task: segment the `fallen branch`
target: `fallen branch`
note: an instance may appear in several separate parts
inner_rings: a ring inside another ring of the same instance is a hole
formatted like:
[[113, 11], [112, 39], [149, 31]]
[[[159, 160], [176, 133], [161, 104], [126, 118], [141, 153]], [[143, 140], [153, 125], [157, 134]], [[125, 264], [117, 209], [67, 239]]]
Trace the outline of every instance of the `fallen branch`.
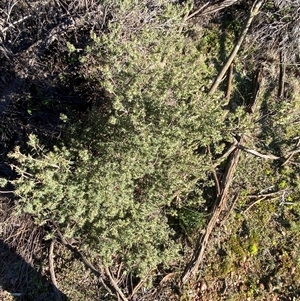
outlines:
[[246, 111], [248, 111], [248, 113], [252, 113], [253, 114], [256, 108], [257, 103], [260, 89], [263, 77], [263, 66], [261, 65], [256, 71], [253, 77], [252, 84], [252, 94], [250, 104], [247, 106]]
[[254, 18], [258, 13], [264, 1], [265, 0], [256, 0], [253, 4], [247, 21], [243, 29], [242, 33], [237, 42], [226, 62], [224, 66], [216, 78], [208, 93], [211, 95], [214, 94], [220, 83], [225, 75], [225, 74], [232, 63], [244, 40], [247, 34], [251, 24]]
[[221, 212], [225, 209], [228, 196], [229, 188], [231, 184], [236, 167], [238, 163], [240, 152], [241, 151], [239, 148], [235, 148], [235, 150], [231, 153], [228, 164], [221, 183], [221, 193], [217, 198], [215, 204], [215, 208], [212, 216], [204, 232], [200, 234], [194, 253], [184, 272], [182, 276], [182, 283], [186, 283], [190, 277], [196, 273], [203, 259], [204, 253], [206, 249], [210, 236], [215, 226], [219, 219]]
[[[237, 147], [242, 150], [255, 156], [259, 157], [263, 159], [270, 160], [284, 160], [282, 166], [288, 163], [289, 162], [295, 164], [299, 164], [300, 162], [295, 161], [291, 161], [291, 159], [295, 154], [300, 152], [300, 149], [296, 149], [287, 153], [287, 158], [283, 157], [276, 156], [271, 154], [263, 154], [255, 150], [250, 149], [240, 144], [239, 143]], [[299, 146], [298, 143], [297, 146]]]
[[118, 294], [122, 300], [123, 301], [128, 301], [128, 300], [123, 293], [117, 284], [108, 267], [107, 266], [104, 270], [110, 281], [110, 283], [114, 288], [115, 290]]
[[9, 28], [13, 27], [18, 24], [22, 22], [31, 17], [31, 15], [28, 15], [14, 22], [10, 23], [8, 23], [10, 24], [1, 30], [2, 34], [4, 34]]
[[285, 56], [281, 50], [280, 55], [280, 68], [279, 79], [278, 96], [279, 98], [283, 98], [284, 97], [285, 83], [286, 71]]
[[[133, 297], [138, 291], [142, 286], [145, 281], [145, 280], [149, 274], [150, 274], [152, 270], [149, 270], [144, 278], [139, 281], [137, 285], [133, 288], [132, 292], [129, 297], [130, 301]], [[159, 283], [161, 284], [163, 280]]]
[[248, 208], [244, 210], [243, 213], [244, 214], [248, 211], [254, 206], [258, 203], [264, 200], [273, 200], [278, 198], [280, 196], [272, 197], [265, 197], [267, 196], [260, 198], [252, 203], [247, 207]]
[[221, 227], [223, 226], [230, 215], [230, 214], [233, 210], [239, 198], [239, 194], [236, 194], [233, 199], [231, 203], [230, 207], [226, 214], [226, 215], [222, 220], [220, 224], [220, 228]]
[[234, 141], [230, 147], [221, 157], [217, 159], [217, 162], [213, 164], [214, 169], [215, 168], [220, 165], [220, 163], [224, 161], [237, 147], [238, 142], [235, 138]]
[[300, 152], [300, 149], [296, 149], [300, 146], [300, 140], [298, 137], [298, 141], [294, 150], [289, 153], [287, 158], [286, 159], [283, 163], [282, 166], [286, 165], [292, 158], [296, 153]]
[[226, 99], [228, 103], [229, 103], [231, 95], [232, 87], [233, 71], [233, 64], [234, 66], [233, 61], [230, 65], [230, 67], [228, 73], [228, 81], [226, 95]]
[[110, 288], [107, 286], [103, 278], [103, 272], [99, 272], [93, 265], [77, 248], [72, 245], [66, 240], [58, 229], [56, 226], [56, 232], [62, 244], [66, 246], [68, 249], [74, 253], [79, 257], [80, 257], [85, 266], [92, 271], [94, 275], [96, 275], [103, 286], [109, 294], [114, 295]]
[[220, 3], [220, 2], [214, 5], [208, 5], [212, 2], [210, 1], [209, 1], [205, 4], [190, 15], [188, 16], [187, 20], [188, 20], [194, 17], [198, 14], [201, 13], [201, 15], [207, 15], [215, 13], [232, 5], [236, 3], [239, 0], [226, 0], [224, 1]]
[[206, 3], [201, 7], [194, 12], [187, 16], [189, 17], [186, 18], [186, 22], [187, 21], [192, 18], [194, 17], [205, 9], [210, 3], [210, 1], [209, 1]]
[[62, 301], [62, 298], [59, 290], [58, 287], [55, 274], [54, 267], [54, 262], [53, 257], [54, 257], [53, 253], [54, 249], [54, 240], [52, 240], [50, 244], [49, 253], [49, 258], [48, 256], [49, 262], [49, 268], [51, 280], [53, 284], [54, 295], [55, 301]]
[[271, 155], [265, 154], [263, 154], [255, 150], [249, 149], [240, 144], [238, 146], [239, 149], [246, 151], [246, 152], [258, 157], [265, 159], [276, 160], [282, 159], [283, 158], [270, 154]]

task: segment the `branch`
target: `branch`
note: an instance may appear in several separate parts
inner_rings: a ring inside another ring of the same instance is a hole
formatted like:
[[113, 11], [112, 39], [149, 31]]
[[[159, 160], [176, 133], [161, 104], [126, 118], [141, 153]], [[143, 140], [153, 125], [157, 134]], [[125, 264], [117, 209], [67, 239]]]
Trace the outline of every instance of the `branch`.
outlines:
[[[283, 194], [287, 191], [285, 190], [279, 190], [281, 191], [271, 192], [271, 193], [256, 195], [258, 196], [255, 196], [260, 198], [256, 200], [251, 203], [243, 212], [243, 214], [250, 210], [251, 208], [261, 201], [266, 200], [273, 200], [279, 197], [278, 194], [281, 193]], [[255, 197], [251, 195], [247, 197]]]
[[233, 71], [233, 64], [234, 66], [233, 61], [230, 65], [228, 73], [228, 82], [226, 94], [226, 98], [228, 103], [229, 103], [231, 95], [232, 87]]
[[285, 61], [285, 56], [281, 50], [280, 55], [280, 68], [279, 79], [278, 96], [279, 98], [283, 98], [284, 96], [285, 85], [286, 69]]
[[298, 146], [299, 148], [300, 143], [300, 139], [298, 139], [298, 141], [296, 145], [296, 148], [292, 151], [291, 151], [286, 159], [282, 165], [283, 166], [287, 164], [296, 153], [300, 152], [300, 149], [297, 149]]
[[215, 168], [219, 165], [237, 148], [238, 141], [235, 138], [234, 141], [230, 147], [221, 157], [216, 160], [217, 162], [213, 164], [214, 169]]
[[251, 24], [254, 18], [258, 13], [264, 1], [265, 0], [256, 0], [253, 4], [252, 8], [251, 9], [250, 14], [246, 23], [244, 27], [241, 35], [238, 40], [229, 57], [226, 63], [218, 75], [210, 89], [208, 93], [210, 95], [214, 94], [219, 85], [228, 69], [232, 63], [244, 40], [247, 34]]
[[249, 149], [240, 144], [239, 143], [238, 148], [247, 152], [251, 154], [264, 159], [277, 160], [282, 159], [282, 157], [280, 157], [270, 154], [272, 155], [268, 155], [260, 153], [259, 152], [255, 150]]
[[1, 30], [3, 34], [4, 33], [10, 28], [13, 27], [18, 24], [22, 22], [31, 17], [31, 15], [28, 15], [14, 22], [9, 24], [9, 25]]
[[128, 300], [123, 293], [117, 284], [110, 271], [108, 267], [105, 267], [105, 272], [109, 279], [111, 284], [114, 288], [120, 297], [121, 297], [122, 301], [128, 301]]
[[203, 11], [210, 3], [210, 1], [209, 1], [206, 3], [201, 7], [187, 17], [186, 20], [187, 21], [195, 16], [199, 13]]
[[[281, 165], [283, 166], [289, 162], [293, 163], [294, 164], [299, 164], [300, 162], [291, 161], [290, 159], [295, 155], [295, 154], [300, 152], [300, 149], [296, 149], [287, 153], [287, 158], [283, 157], [276, 156], [271, 154], [270, 155], [266, 154], [263, 154], [255, 150], [249, 149], [246, 147], [240, 144], [237, 145], [238, 148], [247, 152], [255, 156], [268, 160], [285, 160], [283, 164]], [[300, 143], [300, 139], [299, 142], [297, 144], [298, 147]]]
[[[231, 153], [229, 161], [227, 165], [226, 170], [222, 179], [221, 186], [221, 193], [216, 199], [215, 205], [215, 209], [211, 218], [204, 232], [200, 234], [196, 247], [191, 260], [187, 265], [185, 270], [182, 276], [182, 282], [186, 283], [190, 277], [196, 273], [203, 259], [206, 248], [211, 234], [218, 220], [220, 215], [226, 206], [226, 204], [228, 197], [229, 188], [232, 182], [233, 176], [237, 166], [239, 160], [240, 150], [239, 148], [235, 148], [235, 150]], [[244, 139], [242, 136], [240, 142]]]
[[103, 286], [107, 291], [109, 294], [114, 295], [110, 289], [105, 283], [103, 279], [102, 273], [98, 271], [88, 259], [75, 247], [66, 241], [62, 234], [54, 224], [55, 223], [52, 223], [55, 228], [57, 234], [62, 244], [64, 245], [70, 250], [78, 256], [80, 257], [85, 266], [89, 269], [96, 275]]
[[261, 65], [255, 72], [252, 82], [252, 93], [251, 100], [249, 104], [246, 108], [246, 111], [248, 111], [248, 113], [254, 113], [257, 103], [260, 89], [263, 78], [263, 66]]
[[49, 267], [51, 280], [53, 284], [54, 294], [55, 301], [62, 301], [61, 295], [59, 290], [58, 289], [55, 273], [54, 268], [53, 252], [54, 248], [54, 240], [52, 240], [50, 245], [49, 252]]
[[215, 4], [216, 5], [209, 5], [211, 1], [209, 1], [190, 15], [188, 16], [187, 20], [191, 19], [199, 13], [201, 13], [201, 15], [207, 15], [215, 13], [232, 5], [236, 3], [239, 0], [224, 0], [223, 2]]

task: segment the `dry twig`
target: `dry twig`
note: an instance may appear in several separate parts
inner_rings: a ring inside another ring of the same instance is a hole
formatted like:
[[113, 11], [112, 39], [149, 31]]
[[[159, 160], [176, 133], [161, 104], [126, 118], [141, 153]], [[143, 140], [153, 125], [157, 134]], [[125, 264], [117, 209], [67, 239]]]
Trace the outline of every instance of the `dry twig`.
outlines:
[[196, 273], [203, 259], [204, 253], [206, 249], [210, 236], [217, 222], [222, 211], [225, 209], [228, 196], [229, 188], [232, 181], [235, 170], [238, 163], [240, 153], [240, 149], [236, 148], [232, 153], [229, 159], [229, 163], [228, 164], [221, 183], [221, 192], [220, 196], [216, 199], [214, 212], [203, 234], [201, 234], [198, 240], [194, 253], [183, 274], [182, 278], [182, 282], [186, 283], [191, 276]]
[[53, 260], [54, 254], [53, 256], [54, 250], [54, 240], [52, 240], [50, 244], [49, 253], [49, 267], [51, 280], [53, 284], [54, 295], [55, 301], [60, 301], [62, 300], [60, 292], [59, 292], [57, 283], [54, 268], [54, 258]]
[[128, 301], [128, 300], [123, 293], [119, 287], [116, 281], [112, 275], [108, 267], [105, 267], [105, 273], [108, 277], [110, 281], [110, 283], [114, 288], [118, 295], [121, 297], [122, 301]]
[[297, 148], [300, 146], [300, 140], [298, 137], [298, 141], [294, 150], [290, 152], [288, 156], [284, 162], [283, 162], [282, 166], [286, 165], [292, 158], [296, 153], [300, 152], [299, 148], [298, 150]]
[[250, 14], [241, 34], [236, 44], [227, 60], [227, 61], [218, 75], [215, 80], [209, 91], [210, 95], [214, 94], [220, 83], [225, 75], [225, 74], [232, 63], [244, 40], [247, 34], [251, 24], [255, 16], [258, 14], [261, 7], [264, 1], [265, 0], [256, 0], [253, 4], [252, 8], [251, 9]]
[[202, 12], [210, 3], [210, 1], [207, 2], [202, 6], [194, 12], [187, 16], [189, 17], [186, 18], [186, 22], [187, 21], [192, 18], [196, 16], [198, 14]]
[[251, 203], [243, 212], [244, 215], [247, 211], [248, 211], [254, 206], [258, 203], [264, 200], [273, 200], [279, 197], [277, 196], [273, 197], [275, 196], [271, 197], [272, 198], [268, 197], [264, 197], [260, 198], [257, 200]]
[[278, 97], [281, 98], [284, 96], [285, 85], [286, 67], [285, 60], [285, 56], [283, 52], [281, 50], [280, 55], [280, 65], [279, 82], [278, 93]]
[[228, 103], [229, 103], [231, 95], [232, 87], [233, 71], [233, 65], [234, 67], [233, 61], [230, 65], [230, 67], [228, 73], [228, 82], [226, 94], [226, 99]]
[[67, 241], [63, 236], [61, 232], [56, 228], [56, 232], [62, 244], [64, 245], [70, 250], [78, 256], [79, 256], [86, 267], [92, 271], [94, 275], [96, 275], [103, 286], [109, 294], [114, 295], [111, 290], [106, 284], [103, 278], [103, 271], [99, 272], [88, 259], [84, 256], [82, 252], [68, 242]]

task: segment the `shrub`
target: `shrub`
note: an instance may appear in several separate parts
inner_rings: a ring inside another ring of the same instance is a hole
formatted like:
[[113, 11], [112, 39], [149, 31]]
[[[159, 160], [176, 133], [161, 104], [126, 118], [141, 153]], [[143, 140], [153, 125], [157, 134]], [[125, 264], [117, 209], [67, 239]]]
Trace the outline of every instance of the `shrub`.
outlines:
[[[82, 58], [82, 72], [87, 80], [97, 80], [107, 96], [105, 108], [92, 108], [85, 120], [70, 125], [68, 139], [50, 151], [41, 146], [34, 136], [30, 136], [31, 154], [23, 154], [17, 149], [12, 155], [20, 163], [20, 177], [15, 183], [17, 187], [16, 193], [20, 196], [18, 207], [21, 211], [30, 212], [41, 225], [49, 220], [55, 221], [66, 236], [78, 239], [82, 245], [98, 255], [106, 266], [113, 264], [114, 260], [123, 260], [128, 271], [135, 271], [140, 277], [160, 264], [169, 265], [179, 258], [178, 254], [179, 246], [174, 239], [174, 233], [168, 223], [168, 214], [176, 214], [178, 209], [202, 202], [201, 198], [190, 200], [189, 194], [200, 179], [205, 179], [211, 168], [207, 155], [197, 154], [197, 148], [219, 143], [227, 134], [222, 110], [216, 100], [207, 98], [200, 90], [208, 71], [192, 41], [181, 32], [182, 18], [186, 8], [166, 3], [153, 8], [141, 4], [134, 6], [132, 1], [119, 2], [112, 1], [112, 17], [106, 32], [99, 35], [91, 34], [93, 41]], [[132, 29], [124, 25], [126, 13], [145, 17], [136, 21], [141, 25]]]

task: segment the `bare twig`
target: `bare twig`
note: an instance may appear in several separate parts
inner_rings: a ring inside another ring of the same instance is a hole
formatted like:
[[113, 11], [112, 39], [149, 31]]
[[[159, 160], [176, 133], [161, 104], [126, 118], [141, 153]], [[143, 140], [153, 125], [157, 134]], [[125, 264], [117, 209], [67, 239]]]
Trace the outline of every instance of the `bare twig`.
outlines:
[[210, 236], [218, 220], [221, 213], [226, 206], [230, 184], [231, 184], [236, 167], [238, 163], [240, 153], [240, 149], [236, 148], [232, 153], [229, 159], [229, 161], [221, 183], [222, 183], [220, 196], [216, 200], [215, 205], [215, 209], [211, 218], [204, 232], [200, 234], [194, 253], [183, 274], [182, 278], [182, 282], [186, 283], [191, 276], [196, 273], [203, 259], [204, 253], [206, 249]]
[[101, 276], [100, 272], [92, 265], [78, 249], [69, 243], [67, 241], [63, 236], [59, 230], [57, 229], [56, 228], [56, 233], [57, 233], [60, 240], [63, 244], [73, 251], [79, 255], [86, 266], [97, 276]]
[[300, 150], [296, 148], [298, 148], [300, 144], [300, 140], [298, 137], [298, 141], [294, 150], [290, 152], [288, 156], [284, 162], [283, 162], [282, 166], [286, 165], [292, 158], [296, 153], [300, 152]]
[[247, 107], [247, 111], [250, 113], [254, 113], [254, 112], [256, 108], [258, 98], [261, 85], [263, 78], [263, 66], [261, 65], [256, 71], [253, 78], [252, 89], [252, 95], [250, 104]]
[[281, 98], [284, 96], [285, 82], [286, 67], [285, 62], [285, 54], [284, 56], [283, 51], [281, 51], [280, 54], [280, 65], [279, 82], [278, 93], [278, 97]]
[[206, 3], [194, 12], [187, 16], [189, 17], [186, 18], [186, 22], [187, 21], [192, 18], [194, 17], [205, 9], [210, 3], [210, 1], [209, 1]]
[[82, 252], [75, 247], [69, 243], [67, 241], [63, 236], [61, 232], [59, 231], [57, 227], [54, 228], [56, 228], [56, 232], [62, 244], [64, 245], [70, 250], [79, 256], [86, 267], [89, 269], [96, 275], [103, 286], [107, 291], [109, 294], [114, 295], [111, 290], [105, 283], [104, 279], [103, 278], [103, 273], [98, 271], [93, 265], [82, 253]]
[[121, 298], [122, 300], [123, 301], [128, 301], [128, 300], [123, 293], [117, 284], [116, 281], [112, 275], [108, 267], [104, 267], [105, 273], [108, 277], [110, 281], [110, 283], [114, 288], [115, 290]]
[[12, 23], [9, 23], [9, 25], [1, 30], [3, 34], [4, 33], [10, 28], [13, 27], [18, 24], [22, 22], [31, 17], [31, 15], [27, 15], [29, 16], [26, 16]]
[[53, 288], [54, 292], [55, 301], [61, 301], [62, 299], [60, 292], [59, 292], [57, 283], [54, 268], [54, 262], [53, 257], [54, 257], [53, 253], [54, 247], [54, 240], [52, 240], [50, 244], [49, 253], [49, 268], [50, 272], [51, 280], [53, 284]]
[[230, 67], [228, 73], [228, 82], [226, 94], [226, 99], [228, 103], [230, 101], [232, 86], [233, 70], [233, 64], [234, 66], [233, 61], [230, 65]]
[[232, 63], [244, 40], [247, 34], [251, 24], [255, 16], [258, 14], [261, 7], [264, 1], [265, 0], [256, 0], [253, 4], [251, 9], [250, 14], [241, 34], [236, 44], [227, 60], [227, 61], [218, 75], [215, 80], [209, 91], [210, 95], [214, 94], [219, 85], [228, 69]]
[[271, 155], [263, 154], [255, 150], [249, 149], [240, 144], [239, 143], [238, 148], [247, 152], [253, 155], [264, 159], [277, 160], [281, 159], [282, 158], [277, 156], [270, 154]]
[[248, 211], [254, 206], [258, 203], [264, 200], [273, 200], [278, 198], [279, 196], [268, 198], [269, 197], [263, 196], [265, 197], [260, 198], [249, 205], [243, 212], [244, 215], [247, 211]]
[[278, 193], [282, 193], [286, 191], [287, 190], [280, 190], [282, 191], [277, 191], [263, 194], [251, 195], [247, 195], [246, 197], [251, 199], [256, 198], [256, 199], [259, 198], [264, 199], [270, 197], [272, 197], [278, 194]]
[[[300, 162], [292, 161], [291, 160], [291, 159], [295, 154], [300, 152], [300, 149], [296, 149], [287, 153], [288, 157], [287, 158], [283, 157], [276, 156], [271, 154], [263, 154], [255, 150], [250, 149], [246, 147], [239, 143], [238, 148], [260, 158], [268, 160], [285, 160], [282, 166], [288, 163], [289, 162], [295, 164], [299, 164]], [[296, 145], [299, 146], [300, 142]]]
[[133, 297], [142, 286], [145, 281], [146, 278], [147, 280], [147, 276], [150, 275], [151, 271], [152, 272], [151, 268], [147, 273], [145, 277], [139, 281], [137, 285], [133, 288], [131, 295], [130, 294], [129, 299], [132, 299]]

